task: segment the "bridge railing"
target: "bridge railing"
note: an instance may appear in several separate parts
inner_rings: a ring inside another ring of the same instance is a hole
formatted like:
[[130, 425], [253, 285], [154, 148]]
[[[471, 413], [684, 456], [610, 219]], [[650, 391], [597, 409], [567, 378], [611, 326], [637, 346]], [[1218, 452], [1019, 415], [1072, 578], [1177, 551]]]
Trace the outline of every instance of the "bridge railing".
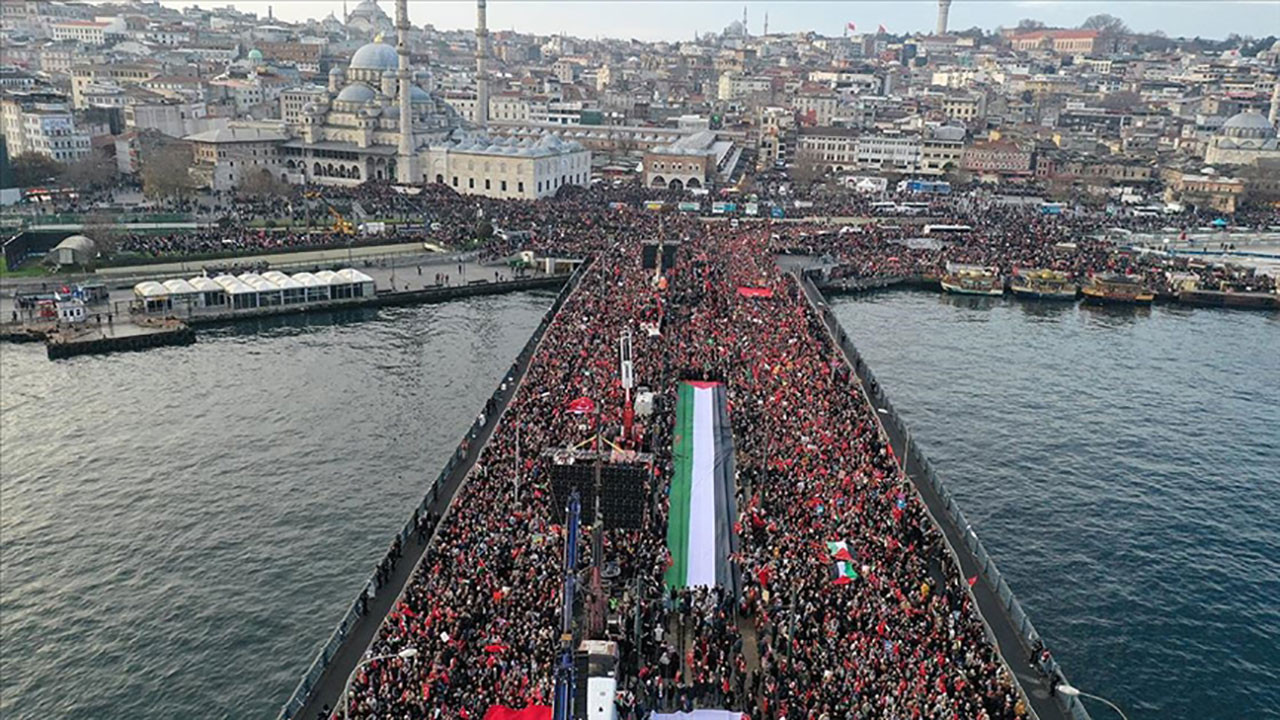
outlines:
[[[1041, 638], [1007, 582], [945, 484], [941, 480], [930, 461], [916, 442], [874, 374], [848, 336], [835, 320], [829, 308], [824, 307], [820, 313], [821, 318], [845, 355], [851, 363], [891, 442], [898, 450], [905, 474], [919, 481], [924, 481], [942, 501], [946, 519], [963, 535], [964, 550], [976, 561], [981, 576], [995, 592], [1018, 634], [1025, 652], [1036, 646]], [[1079, 698], [1059, 695], [1058, 702], [1068, 715], [1076, 720], [1091, 720]], [[1047, 662], [1039, 664], [1040, 669], [1056, 683], [1066, 683], [1065, 673], [1054, 657], [1050, 656]], [[816, 291], [812, 275], [805, 273], [803, 282]], [[953, 554], [958, 554], [963, 548], [950, 547]]]
[[[304, 707], [336, 654], [361, 616], [361, 598], [367, 593], [367, 598], [374, 598], [380, 589], [375, 569], [317, 654], [277, 717], [281, 720], [290, 720]], [[497, 419], [493, 417], [477, 416], [440, 472], [432, 481], [430, 487], [396, 536], [403, 547], [417, 531], [416, 520], [434, 504], [451, 473], [466, 460], [472, 444], [485, 428], [486, 422]], [[531, 360], [540, 340], [550, 326], [562, 305], [579, 283], [590, 263], [580, 264], [570, 277], [515, 360], [490, 399], [496, 404], [504, 392], [513, 392], [518, 369]]]

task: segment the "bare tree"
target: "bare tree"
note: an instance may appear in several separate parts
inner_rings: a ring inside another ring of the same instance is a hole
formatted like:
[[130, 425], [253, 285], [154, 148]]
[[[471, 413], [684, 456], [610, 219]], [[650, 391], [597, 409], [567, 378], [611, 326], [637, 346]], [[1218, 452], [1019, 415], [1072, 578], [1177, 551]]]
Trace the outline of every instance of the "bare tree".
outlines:
[[115, 219], [111, 214], [103, 212], [94, 212], [85, 217], [81, 232], [93, 241], [100, 256], [105, 257], [110, 257], [117, 251], [119, 243], [119, 234], [115, 223]]
[[237, 193], [243, 197], [262, 197], [282, 194], [286, 188], [283, 181], [276, 177], [268, 169], [261, 169], [250, 173], [242, 179]]
[[1115, 36], [1128, 35], [1130, 31], [1126, 24], [1119, 18], [1105, 13], [1089, 16], [1081, 26], [1082, 29], [1091, 30], [1098, 30], [1102, 35], [1111, 36]]
[[194, 193], [196, 186], [189, 172], [192, 158], [189, 146], [177, 143], [152, 148], [141, 160], [141, 174], [144, 191], [148, 196], [159, 198], [185, 198]]
[[1044, 22], [1038, 20], [1027, 18], [1019, 20], [1016, 29], [1025, 31], [1042, 29], [1046, 27]]
[[117, 176], [117, 168], [114, 159], [99, 151], [93, 151], [87, 156], [68, 165], [63, 174], [64, 181], [78, 188], [98, 188], [108, 186], [114, 182]]

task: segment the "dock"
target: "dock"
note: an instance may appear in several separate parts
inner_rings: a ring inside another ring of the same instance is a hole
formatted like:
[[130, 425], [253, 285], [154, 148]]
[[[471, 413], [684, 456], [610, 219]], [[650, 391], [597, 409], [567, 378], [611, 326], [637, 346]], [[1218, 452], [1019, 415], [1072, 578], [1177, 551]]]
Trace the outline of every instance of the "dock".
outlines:
[[0, 342], [45, 342], [50, 361], [79, 355], [141, 350], [158, 347], [188, 345], [196, 342], [196, 328], [263, 318], [361, 308], [371, 308], [438, 303], [463, 298], [532, 290], [562, 288], [569, 279], [570, 275], [538, 275], [530, 277], [494, 282], [479, 279], [463, 285], [441, 285], [412, 290], [380, 292], [372, 296], [301, 304], [189, 313], [179, 316], [131, 314], [103, 322], [101, 312], [90, 321], [72, 324], [47, 322], [0, 323]]

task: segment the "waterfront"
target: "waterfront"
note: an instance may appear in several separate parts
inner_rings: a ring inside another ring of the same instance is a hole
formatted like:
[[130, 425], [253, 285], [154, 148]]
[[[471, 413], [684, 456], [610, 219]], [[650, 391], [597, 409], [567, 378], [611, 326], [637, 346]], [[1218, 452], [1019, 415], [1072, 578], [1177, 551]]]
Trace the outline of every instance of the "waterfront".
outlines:
[[418, 307], [352, 311], [246, 322], [203, 331], [196, 346], [49, 362], [38, 345], [0, 348], [0, 403], [3, 407], [3, 584], [0, 595], [4, 642], [0, 714], [7, 718], [63, 717], [74, 718], [264, 717], [275, 714], [423, 492], [554, 299], [553, 292], [530, 292]]
[[1135, 310], [890, 291], [832, 300], [833, 309], [954, 494], [1074, 685], [1120, 702], [1132, 718], [1275, 717], [1280, 703], [1280, 662], [1272, 649], [1280, 631], [1280, 531], [1280, 509], [1271, 500], [1280, 489], [1280, 383], [1280, 314], [1168, 307]]

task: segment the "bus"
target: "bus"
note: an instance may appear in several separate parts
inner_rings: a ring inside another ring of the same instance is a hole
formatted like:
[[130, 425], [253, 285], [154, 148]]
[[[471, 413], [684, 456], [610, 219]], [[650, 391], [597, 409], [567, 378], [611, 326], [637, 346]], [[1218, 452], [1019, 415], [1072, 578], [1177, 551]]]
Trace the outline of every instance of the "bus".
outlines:
[[905, 202], [898, 205], [898, 213], [911, 216], [927, 213], [929, 209], [929, 204], [921, 202]]
[[973, 227], [966, 225], [931, 225], [924, 226], [924, 235], [940, 235], [963, 234], [973, 232]]
[[898, 207], [896, 203], [891, 201], [886, 201], [880, 202], [871, 203], [869, 207], [872, 214], [883, 215], [890, 215], [897, 214], [898, 210]]

